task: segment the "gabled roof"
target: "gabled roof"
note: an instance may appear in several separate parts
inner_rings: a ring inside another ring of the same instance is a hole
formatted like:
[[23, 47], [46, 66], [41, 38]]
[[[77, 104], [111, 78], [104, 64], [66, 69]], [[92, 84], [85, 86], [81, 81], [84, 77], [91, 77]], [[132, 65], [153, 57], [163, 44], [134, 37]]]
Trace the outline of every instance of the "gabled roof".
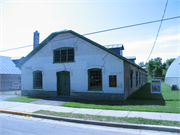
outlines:
[[[124, 60], [140, 68], [145, 71], [144, 69], [143, 69], [139, 66], [134, 63], [133, 63], [124, 57], [117, 54], [111, 51], [105, 47], [85, 37], [84, 36], [77, 33], [71, 30], [65, 30], [61, 31], [52, 33], [43, 41], [32, 51], [21, 61], [19, 63], [17, 66], [19, 67], [21, 66], [27, 61], [42, 48], [56, 36], [60, 34], [69, 33], [70, 33], [80, 38], [85, 40], [85, 41], [89, 42], [94, 45], [114, 55], [119, 58]], [[67, 39], [69, 39], [68, 37]]]
[[0, 74], [21, 74], [21, 72], [19, 68], [17, 68], [13, 61], [12, 62], [11, 57], [1, 56], [0, 57]]

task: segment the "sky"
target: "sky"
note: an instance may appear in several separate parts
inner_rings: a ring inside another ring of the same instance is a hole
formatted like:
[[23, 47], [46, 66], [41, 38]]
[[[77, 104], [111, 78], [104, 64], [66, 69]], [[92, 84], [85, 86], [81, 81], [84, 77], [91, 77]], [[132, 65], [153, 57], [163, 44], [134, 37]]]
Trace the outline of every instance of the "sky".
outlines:
[[[161, 19], [165, 8], [166, 0], [0, 0], [0, 51], [34, 44], [33, 43], [33, 32], [38, 30], [40, 34], [40, 43], [53, 32], [60, 31], [65, 29], [72, 30], [80, 34], [84, 34], [92, 32], [130, 25]], [[85, 36], [88, 38], [102, 45], [123, 44], [124, 46], [123, 56], [136, 56], [136, 65], [140, 62], [146, 62], [152, 48], [159, 28], [160, 22], [153, 23], [144, 25], [121, 29]], [[171, 58], [177, 58], [180, 54], [180, 18], [176, 19], [163, 21], [156, 43], [150, 58], [153, 59], [157, 57], [161, 57], [163, 62]], [[165, 14], [164, 19], [172, 17], [180, 16], [180, 0], [169, 0], [168, 3]], [[13, 57], [11, 58], [14, 59], [26, 56], [32, 51], [33, 46], [9, 51], [0, 52], [0, 55]]]

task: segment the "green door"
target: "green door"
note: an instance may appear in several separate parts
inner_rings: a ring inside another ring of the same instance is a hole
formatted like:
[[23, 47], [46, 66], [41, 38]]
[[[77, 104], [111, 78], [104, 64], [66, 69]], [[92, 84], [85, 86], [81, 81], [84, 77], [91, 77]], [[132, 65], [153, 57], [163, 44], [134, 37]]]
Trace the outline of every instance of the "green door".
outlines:
[[67, 71], [61, 71], [63, 72], [58, 72], [57, 75], [57, 94], [59, 95], [70, 96], [70, 73]]

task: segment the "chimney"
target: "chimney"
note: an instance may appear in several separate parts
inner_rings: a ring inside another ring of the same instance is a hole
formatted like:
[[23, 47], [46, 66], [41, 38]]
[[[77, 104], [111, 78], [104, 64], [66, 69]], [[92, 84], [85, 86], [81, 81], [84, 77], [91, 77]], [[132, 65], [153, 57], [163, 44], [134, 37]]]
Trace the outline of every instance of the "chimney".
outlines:
[[34, 33], [33, 48], [34, 50], [39, 44], [39, 32], [36, 30]]

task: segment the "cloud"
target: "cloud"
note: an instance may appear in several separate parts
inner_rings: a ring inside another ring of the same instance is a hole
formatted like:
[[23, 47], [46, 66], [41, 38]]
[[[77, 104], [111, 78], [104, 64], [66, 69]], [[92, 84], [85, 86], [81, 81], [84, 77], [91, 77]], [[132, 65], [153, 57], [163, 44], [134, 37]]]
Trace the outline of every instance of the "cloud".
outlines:
[[[160, 35], [157, 40], [155, 46], [151, 55], [150, 59], [153, 58], [160, 57], [162, 58], [162, 62], [164, 62], [169, 58], [177, 58], [180, 54], [180, 34], [178, 33], [171, 35]], [[125, 48], [124, 52], [124, 56], [136, 56], [136, 63], [142, 62], [140, 61], [146, 62], [147, 59], [153, 46], [153, 44], [155, 40], [155, 38], [148, 38], [146, 39], [136, 41], [126, 42], [123, 43]]]
[[[141, 40], [137, 41], [125, 42], [123, 43], [125, 48], [125, 50], [135, 50], [133, 49], [139, 50], [137, 49], [150, 50], [148, 49], [152, 48], [153, 44], [154, 44], [155, 38], [151, 38], [149, 39]], [[156, 47], [160, 45], [162, 46], [160, 47], [167, 46], [165, 47], [170, 46], [178, 46], [178, 42], [180, 41], [180, 34], [176, 34], [172, 35], [167, 35], [159, 36], [157, 40], [155, 45]], [[172, 42], [171, 44], [169, 43]]]
[[161, 31], [160, 33], [163, 34], [170, 35], [178, 32], [179, 34], [180, 29], [180, 25], [175, 25], [177, 26], [172, 26], [167, 29]]

